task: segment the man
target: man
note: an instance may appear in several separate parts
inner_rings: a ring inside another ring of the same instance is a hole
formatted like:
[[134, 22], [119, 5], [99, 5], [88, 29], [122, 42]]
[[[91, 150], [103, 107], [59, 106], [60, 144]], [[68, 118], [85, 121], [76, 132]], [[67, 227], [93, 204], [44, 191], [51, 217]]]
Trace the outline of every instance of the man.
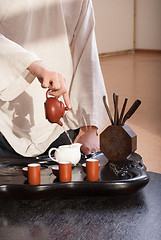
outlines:
[[[102, 99], [103, 95], [107, 95], [99, 63], [94, 28], [94, 15], [92, 1], [88, 0], [36, 0], [32, 1], [28, 0], [17, 0], [13, 2], [10, 0], [0, 0], [0, 79], [1, 83], [0, 88], [0, 127], [1, 137], [0, 146], [4, 148], [3, 144], [9, 144], [14, 152], [24, 156], [38, 156], [45, 152], [52, 143], [66, 130], [71, 129], [73, 130], [80, 129], [78, 134], [74, 141], [82, 143], [81, 149], [84, 154], [88, 154], [99, 150], [99, 145], [98, 134], [102, 129], [106, 123], [107, 118]], [[46, 88], [52, 89], [50, 94], [59, 98], [70, 108], [63, 118], [63, 122], [64, 128], [58, 125], [49, 123], [45, 118], [44, 107]]]

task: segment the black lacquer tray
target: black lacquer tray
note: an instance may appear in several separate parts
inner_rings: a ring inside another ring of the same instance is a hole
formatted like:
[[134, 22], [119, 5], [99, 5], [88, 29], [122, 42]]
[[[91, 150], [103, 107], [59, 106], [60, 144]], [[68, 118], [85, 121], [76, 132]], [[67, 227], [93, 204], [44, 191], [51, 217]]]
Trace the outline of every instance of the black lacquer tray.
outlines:
[[[11, 198], [16, 199], [30, 199], [53, 198], [57, 197], [88, 196], [118, 195], [129, 194], [133, 193], [137, 191], [146, 185], [149, 181], [149, 177], [146, 171], [146, 168], [144, 164], [140, 155], [136, 153], [131, 154], [127, 160], [123, 161], [115, 162], [111, 162], [105, 157], [103, 153], [98, 152], [94, 154], [87, 156], [82, 155], [80, 162], [76, 166], [72, 167], [72, 181], [67, 183], [61, 183], [57, 177], [52, 173], [52, 167], [55, 163], [47, 157], [37, 158], [14, 158], [6, 157], [0, 158], [0, 198], [3, 199]], [[23, 167], [32, 162], [39, 162], [41, 165], [41, 184], [36, 186], [28, 184], [27, 178], [25, 178], [22, 172], [22, 167]], [[97, 182], [91, 182], [87, 181], [86, 176], [82, 168], [82, 164], [86, 159], [90, 157], [99, 159], [100, 164], [100, 168], [99, 179]]]

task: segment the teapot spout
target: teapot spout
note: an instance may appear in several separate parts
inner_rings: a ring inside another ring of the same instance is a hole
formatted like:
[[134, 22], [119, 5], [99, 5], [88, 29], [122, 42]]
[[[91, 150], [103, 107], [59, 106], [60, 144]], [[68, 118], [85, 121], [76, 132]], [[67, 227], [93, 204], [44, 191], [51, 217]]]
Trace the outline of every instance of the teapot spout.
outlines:
[[59, 120], [57, 123], [58, 125], [63, 126], [63, 123]]

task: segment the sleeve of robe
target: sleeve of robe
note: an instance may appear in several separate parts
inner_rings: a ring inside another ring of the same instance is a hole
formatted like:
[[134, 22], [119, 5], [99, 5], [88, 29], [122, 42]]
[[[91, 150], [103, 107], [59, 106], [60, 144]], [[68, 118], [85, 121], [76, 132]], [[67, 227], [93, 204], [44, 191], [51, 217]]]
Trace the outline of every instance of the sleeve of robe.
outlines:
[[3, 101], [11, 101], [26, 89], [30, 83], [34, 80], [34, 76], [30, 74], [27, 70], [24, 71], [31, 63], [39, 59], [37, 56], [21, 47], [21, 46], [10, 40], [1, 34], [0, 35], [0, 99]]
[[[73, 65], [74, 71], [73, 78], [70, 89], [70, 98], [72, 109], [67, 115], [68, 125], [69, 123], [70, 128], [75, 128], [79, 126], [85, 126], [92, 125], [98, 127], [98, 134], [107, 122], [107, 114], [103, 102], [103, 95], [107, 95], [102, 74], [100, 66], [97, 48], [95, 34], [95, 23], [94, 12], [92, 4], [92, 1], [88, 0], [82, 1], [79, 0], [79, 7], [75, 5], [78, 9], [73, 9], [72, 17], [70, 22], [68, 16], [68, 23], [71, 23], [66, 27], [69, 33], [72, 31], [73, 25], [72, 19], [77, 17], [75, 15], [76, 11], [78, 16], [78, 21], [75, 27], [72, 40], [69, 38], [73, 60]], [[77, 121], [73, 121], [74, 118]]]

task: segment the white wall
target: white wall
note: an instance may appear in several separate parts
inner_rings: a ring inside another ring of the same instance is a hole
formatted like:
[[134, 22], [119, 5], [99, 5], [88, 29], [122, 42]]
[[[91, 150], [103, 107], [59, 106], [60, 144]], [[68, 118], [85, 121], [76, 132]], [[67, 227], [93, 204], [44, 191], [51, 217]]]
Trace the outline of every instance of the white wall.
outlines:
[[[93, 4], [95, 12], [96, 24], [96, 36], [98, 48], [99, 53], [106, 53], [129, 50], [133, 48], [134, 33], [133, 29], [134, 25], [134, 0], [93, 0]], [[136, 49], [148, 49], [161, 50], [161, 0], [136, 0]]]
[[133, 0], [93, 0], [93, 4], [95, 12], [96, 24], [96, 36], [99, 53], [104, 53], [109, 52], [126, 50], [133, 49]]
[[161, 0], [136, 0], [136, 48], [141, 49], [152, 49], [161, 50]]

